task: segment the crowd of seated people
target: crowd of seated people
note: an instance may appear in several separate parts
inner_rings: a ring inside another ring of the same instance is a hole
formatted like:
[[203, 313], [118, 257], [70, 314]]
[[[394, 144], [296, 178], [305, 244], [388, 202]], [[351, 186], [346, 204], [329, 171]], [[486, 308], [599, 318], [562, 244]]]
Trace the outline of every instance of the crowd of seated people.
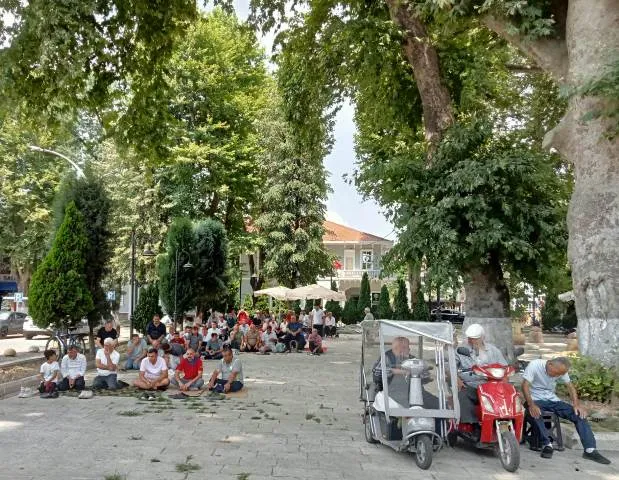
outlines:
[[[139, 375], [132, 385], [145, 391], [164, 390], [171, 384], [181, 390], [202, 388], [205, 383], [202, 377], [202, 359], [220, 361], [207, 384], [209, 388], [224, 391], [235, 391], [242, 387], [242, 370], [235, 352], [251, 352], [263, 354], [303, 351], [307, 344], [311, 355], [323, 354], [323, 336], [337, 336], [336, 322], [333, 315], [317, 306], [308, 315], [304, 310], [297, 315], [291, 310], [276, 316], [265, 310], [251, 315], [242, 309], [237, 313], [230, 311], [226, 315], [212, 311], [204, 323], [192, 323], [179, 330], [173, 323], [166, 328], [158, 314], [147, 324], [144, 336], [134, 333], [127, 343], [126, 359], [121, 362], [117, 346], [117, 336], [110, 325], [101, 328], [97, 336], [96, 375], [91, 388], [115, 390], [127, 384], [118, 380], [118, 371], [139, 370]], [[58, 391], [84, 389], [85, 357], [73, 346], [59, 364], [56, 352], [45, 351], [46, 362], [41, 366], [41, 384], [39, 390], [44, 398], [55, 398]]]

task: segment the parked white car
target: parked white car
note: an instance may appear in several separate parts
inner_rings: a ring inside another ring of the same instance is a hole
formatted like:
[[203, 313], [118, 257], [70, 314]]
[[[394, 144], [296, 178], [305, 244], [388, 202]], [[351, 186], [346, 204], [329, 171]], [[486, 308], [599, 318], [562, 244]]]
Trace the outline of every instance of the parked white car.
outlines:
[[[50, 337], [54, 334], [54, 330], [53, 326], [48, 329], [41, 328], [35, 325], [33, 320], [31, 316], [27, 316], [25, 321], [23, 324], [23, 336], [27, 339], [31, 339], [36, 336], [46, 336]], [[80, 323], [79, 327], [75, 333], [86, 335], [89, 335], [89, 330], [87, 318], [83, 318]]]

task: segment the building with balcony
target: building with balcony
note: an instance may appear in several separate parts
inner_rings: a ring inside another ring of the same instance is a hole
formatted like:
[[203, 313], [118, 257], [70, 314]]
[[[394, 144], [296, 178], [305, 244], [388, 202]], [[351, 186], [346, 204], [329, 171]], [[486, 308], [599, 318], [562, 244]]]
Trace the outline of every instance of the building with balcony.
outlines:
[[330, 253], [337, 258], [336, 266], [333, 277], [319, 278], [318, 283], [329, 288], [331, 280], [335, 281], [339, 291], [344, 292], [348, 298], [359, 297], [362, 275], [366, 272], [370, 280], [370, 286], [373, 302], [377, 303], [382, 285], [394, 279], [381, 277], [383, 256], [393, 247], [393, 241], [346, 226], [329, 221], [324, 222], [325, 232], [323, 239], [323, 244]]
[[[329, 253], [338, 259], [332, 276], [318, 278], [317, 283], [330, 289], [331, 280], [335, 281], [339, 291], [346, 293], [347, 298], [359, 297], [362, 275], [367, 272], [370, 281], [370, 286], [373, 302], [378, 303], [378, 298], [382, 285], [393, 280], [393, 278], [381, 278], [382, 258], [393, 246], [393, 241], [329, 221], [324, 221], [325, 233], [323, 237], [323, 243]], [[239, 295], [241, 299], [252, 292], [250, 271], [259, 272], [261, 268], [259, 256], [255, 255], [253, 268], [249, 268], [249, 255], [242, 255], [240, 259], [241, 270], [243, 274]]]

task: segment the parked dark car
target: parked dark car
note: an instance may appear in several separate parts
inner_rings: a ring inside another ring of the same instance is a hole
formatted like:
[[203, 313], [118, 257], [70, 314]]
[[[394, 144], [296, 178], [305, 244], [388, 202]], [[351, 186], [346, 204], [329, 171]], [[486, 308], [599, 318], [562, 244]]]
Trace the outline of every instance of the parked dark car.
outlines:
[[2, 311], [0, 314], [0, 337], [4, 337], [10, 334], [22, 334], [24, 321], [26, 320], [27, 314], [20, 312]]
[[[449, 321], [456, 324], [462, 324], [465, 318], [464, 314], [456, 310], [446, 309], [440, 309], [441, 317], [441, 321]], [[436, 321], [438, 316], [438, 309], [436, 309], [431, 311], [431, 321]]]

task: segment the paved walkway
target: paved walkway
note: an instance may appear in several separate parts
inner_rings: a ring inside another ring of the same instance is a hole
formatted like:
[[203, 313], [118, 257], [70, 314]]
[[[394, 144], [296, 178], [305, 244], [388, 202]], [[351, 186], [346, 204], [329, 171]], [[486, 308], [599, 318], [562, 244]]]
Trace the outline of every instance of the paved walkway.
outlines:
[[[418, 470], [410, 454], [397, 453], [384, 446], [366, 444], [360, 419], [361, 405], [358, 401], [358, 379], [359, 335], [329, 342], [329, 353], [319, 357], [296, 354], [262, 356], [242, 354], [248, 389], [248, 397], [215, 401], [202, 397], [190, 401], [168, 400], [146, 403], [132, 397], [98, 396], [88, 401], [66, 396], [54, 400], [9, 398], [0, 402], [0, 479], [121, 479], [181, 479], [264, 480], [268, 478], [293, 479], [438, 479], [591, 479], [619, 479], [619, 453], [610, 453], [614, 465], [602, 466], [582, 460], [581, 452], [568, 450], [557, 454], [551, 461], [541, 460], [538, 455], [523, 448], [521, 466], [517, 476], [504, 472], [498, 459], [489, 454], [461, 447], [454, 449], [446, 448], [437, 455], [429, 472]], [[215, 362], [206, 362], [209, 370]]]

